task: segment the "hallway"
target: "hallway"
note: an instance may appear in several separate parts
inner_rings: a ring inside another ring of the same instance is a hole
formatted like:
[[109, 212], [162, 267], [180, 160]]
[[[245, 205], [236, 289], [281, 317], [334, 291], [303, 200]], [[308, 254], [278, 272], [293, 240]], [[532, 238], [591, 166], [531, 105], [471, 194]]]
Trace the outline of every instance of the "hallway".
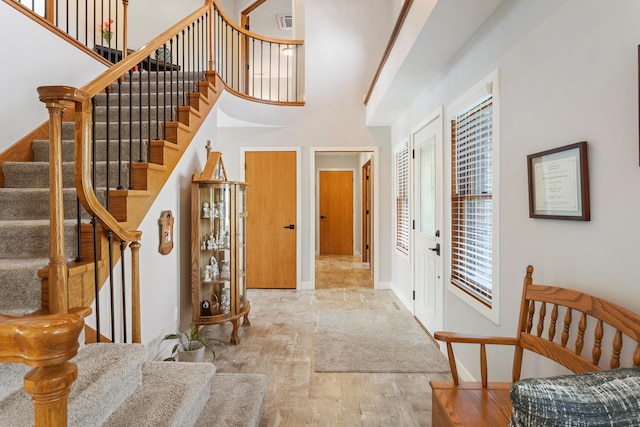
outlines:
[[360, 262], [360, 257], [347, 255], [322, 255], [316, 257], [315, 266], [316, 270], [315, 283], [315, 289], [348, 288], [360, 288], [373, 289], [373, 276], [368, 263], [364, 263]]
[[[270, 377], [261, 426], [284, 426], [288, 427], [311, 426], [431, 426], [429, 378], [437, 378], [435, 374], [397, 373], [318, 373], [314, 371], [314, 351], [318, 312], [322, 310], [376, 310], [401, 303], [391, 290], [374, 290], [371, 281], [361, 277], [370, 270], [356, 261], [348, 259], [338, 263], [339, 268], [325, 268], [336, 261], [320, 258], [317, 277], [326, 275], [329, 282], [325, 289], [309, 290], [285, 290], [251, 289], [247, 293], [252, 303], [250, 316], [251, 326], [239, 328], [240, 344], [217, 351], [217, 358], [214, 362], [219, 373], [262, 373]], [[232, 325], [228, 323], [207, 328], [216, 336], [228, 341]], [[345, 268], [348, 263], [354, 268]], [[447, 376], [439, 373], [439, 378]]]

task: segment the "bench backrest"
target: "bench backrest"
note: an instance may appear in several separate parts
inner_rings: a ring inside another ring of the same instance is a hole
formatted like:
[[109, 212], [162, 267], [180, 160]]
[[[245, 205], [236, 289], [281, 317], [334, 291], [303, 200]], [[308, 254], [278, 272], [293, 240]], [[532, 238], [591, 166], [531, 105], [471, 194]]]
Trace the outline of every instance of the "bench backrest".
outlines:
[[[575, 373], [580, 373], [622, 367], [640, 367], [640, 317], [626, 309], [603, 299], [567, 288], [534, 284], [532, 279], [533, 267], [528, 265], [525, 278], [518, 330], [518, 344], [515, 352], [513, 368], [513, 381], [520, 380], [523, 353], [525, 349], [536, 353], [553, 360]], [[590, 355], [583, 351], [585, 346], [591, 347]], [[607, 358], [609, 364], [604, 366]]]

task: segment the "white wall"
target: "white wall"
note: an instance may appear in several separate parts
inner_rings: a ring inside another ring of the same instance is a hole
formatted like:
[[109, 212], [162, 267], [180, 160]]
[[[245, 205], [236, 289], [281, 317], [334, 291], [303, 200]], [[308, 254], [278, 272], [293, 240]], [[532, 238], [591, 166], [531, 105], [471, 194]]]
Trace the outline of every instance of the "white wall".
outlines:
[[[524, 269], [529, 263], [535, 266], [534, 282], [566, 286], [604, 297], [640, 313], [640, 294], [637, 290], [638, 274], [634, 267], [638, 260], [637, 240], [640, 230], [636, 217], [640, 207], [640, 168], [638, 164], [638, 44], [640, 40], [640, 3], [633, 0], [608, 1], [546, 0], [533, 2], [505, 2], [430, 88], [426, 90], [392, 127], [393, 142], [399, 142], [408, 136], [412, 127], [441, 105], [447, 105], [496, 67], [501, 71], [500, 181], [501, 207], [499, 277], [501, 284], [500, 325], [494, 324], [447, 291], [445, 297], [445, 329], [468, 333], [515, 336]], [[528, 218], [528, 203], [526, 155], [584, 140], [588, 141], [591, 197], [591, 222], [580, 222]], [[491, 380], [509, 380], [512, 350], [498, 349], [489, 353]], [[456, 354], [472, 375], [478, 376], [478, 350], [458, 347]], [[535, 363], [525, 365], [524, 376], [555, 373], [555, 369]], [[393, 257], [394, 283], [398, 278], [398, 269], [403, 268], [402, 260]]]
[[[37, 87], [49, 85], [65, 85], [81, 87], [88, 83], [107, 67], [83, 53], [46, 29], [35, 24], [32, 20], [5, 3], [0, 1], [0, 39], [4, 40], [2, 52], [4, 60], [0, 72], [0, 80], [4, 82], [3, 95], [0, 99], [0, 109], [4, 114], [0, 114], [0, 129], [2, 133], [0, 140], [0, 152], [5, 150], [38, 126], [48, 120], [49, 116], [45, 104], [39, 101]], [[60, 64], [63, 57], [65, 67], [56, 67], [51, 64]]]
[[[359, 21], [348, 36], [355, 39], [344, 47], [341, 39], [326, 33], [331, 31], [319, 18], [320, 14], [335, 22], [329, 11], [344, 5], [340, 0], [306, 0], [307, 21], [315, 24], [305, 35], [307, 58], [316, 58], [313, 64], [307, 64], [307, 91], [305, 107], [280, 107], [247, 102], [224, 92], [215, 107], [236, 119], [254, 122], [250, 126], [220, 123], [215, 112], [209, 115], [141, 226], [143, 237], [141, 252], [142, 300], [152, 302], [142, 308], [143, 324], [143, 342], [149, 346], [151, 357], [158, 358], [167, 348], [160, 340], [164, 334], [189, 325], [191, 312], [190, 287], [190, 187], [192, 173], [201, 171], [205, 161], [205, 144], [210, 139], [214, 150], [221, 151], [229, 180], [239, 180], [243, 175], [240, 148], [285, 147], [301, 147], [302, 177], [302, 224], [298, 224], [302, 234], [301, 282], [310, 282], [313, 254], [308, 247], [315, 225], [308, 222], [313, 201], [308, 191], [310, 181], [310, 147], [379, 147], [379, 159], [373, 159], [376, 178], [380, 180], [380, 234], [375, 243], [381, 252], [379, 270], [381, 286], [389, 283], [391, 278], [390, 239], [387, 231], [390, 226], [390, 171], [388, 163], [390, 134], [388, 128], [365, 128], [363, 97], [371, 80], [362, 76], [368, 74], [372, 77], [393, 24], [391, 17], [384, 18], [387, 22], [356, 20], [368, 8], [383, 9], [389, 6], [386, 0], [377, 0], [374, 7], [370, 1], [349, 2], [350, 13], [343, 18]], [[161, 211], [171, 209], [175, 215], [174, 250], [164, 257], [157, 252], [158, 219]], [[325, 54], [327, 49], [340, 53], [341, 67], [335, 67], [336, 59]], [[179, 322], [173, 322], [174, 306], [179, 306]], [[353, 52], [361, 48], [370, 54]], [[379, 20], [385, 15], [379, 12]]]

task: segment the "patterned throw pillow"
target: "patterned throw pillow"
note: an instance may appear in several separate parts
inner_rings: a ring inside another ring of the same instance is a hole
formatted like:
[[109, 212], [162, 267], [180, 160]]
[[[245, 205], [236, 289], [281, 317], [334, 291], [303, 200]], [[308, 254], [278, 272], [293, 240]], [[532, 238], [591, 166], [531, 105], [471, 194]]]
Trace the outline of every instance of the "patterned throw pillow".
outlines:
[[512, 386], [510, 396], [513, 409], [509, 425], [510, 427], [593, 426], [640, 426], [640, 369], [621, 368], [616, 370], [592, 372], [576, 375], [566, 375], [539, 379], [535, 378], [521, 380]]

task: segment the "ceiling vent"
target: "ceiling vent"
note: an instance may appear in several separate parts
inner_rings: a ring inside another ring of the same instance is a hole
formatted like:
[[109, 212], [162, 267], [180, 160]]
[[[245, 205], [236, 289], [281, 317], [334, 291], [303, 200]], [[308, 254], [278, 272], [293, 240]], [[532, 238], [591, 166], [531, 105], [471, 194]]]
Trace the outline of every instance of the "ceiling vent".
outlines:
[[293, 21], [292, 15], [277, 15], [277, 19], [278, 25], [281, 30], [291, 30]]

